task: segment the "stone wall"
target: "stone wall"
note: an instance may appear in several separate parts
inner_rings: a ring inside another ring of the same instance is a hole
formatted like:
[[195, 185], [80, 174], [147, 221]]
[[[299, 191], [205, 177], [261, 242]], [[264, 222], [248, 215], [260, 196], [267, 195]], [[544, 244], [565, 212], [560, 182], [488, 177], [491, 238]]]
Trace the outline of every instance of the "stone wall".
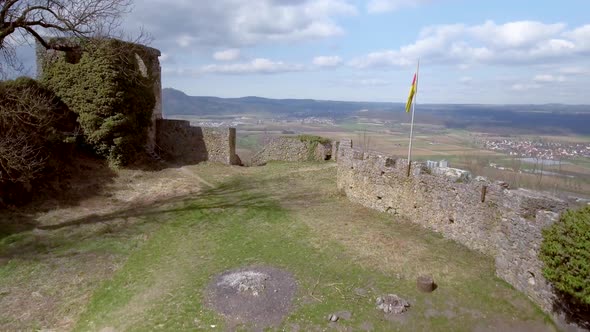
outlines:
[[157, 124], [156, 143], [158, 151], [165, 159], [187, 163], [197, 163], [205, 161], [217, 162], [230, 165], [239, 165], [241, 162], [235, 152], [236, 140], [236, 132], [235, 128], [219, 128], [197, 127], [191, 126], [189, 121], [181, 120], [158, 119]]
[[495, 256], [496, 268], [496, 275], [503, 279], [516, 288], [524, 293], [542, 308], [546, 313], [551, 313], [556, 299], [551, 286], [542, 275], [543, 264], [538, 258], [540, 247], [543, 240], [541, 230], [549, 226], [558, 220], [559, 215], [555, 212], [539, 210], [534, 218], [523, 219], [516, 216], [512, 218], [504, 218], [500, 235], [497, 239], [499, 249]]
[[270, 138], [264, 147], [252, 157], [251, 164], [254, 165], [262, 165], [270, 161], [288, 161], [295, 162], [316, 160], [317, 161], [330, 160], [332, 157], [332, 143], [320, 144], [318, 142], [313, 151], [310, 151], [310, 147], [307, 142], [303, 141], [298, 137], [283, 136]]
[[[542, 193], [525, 190], [510, 190], [499, 184], [482, 179], [466, 182], [441, 175], [433, 175], [425, 166], [418, 164], [412, 166], [411, 177], [407, 177], [407, 160], [394, 158], [372, 153], [364, 153], [353, 148], [350, 140], [340, 141], [337, 159], [338, 165], [337, 186], [352, 201], [377, 210], [404, 217], [457, 242], [494, 258], [496, 263], [496, 274], [529, 297], [547, 313], [553, 313], [556, 298], [550, 285], [542, 275], [542, 262], [537, 258], [542, 240], [542, 230], [558, 220], [559, 213], [568, 207], [567, 203], [557, 198], [548, 196]], [[482, 189], [485, 185], [487, 190], [484, 203], [482, 201]]]
[[[157, 120], [161, 119], [163, 118], [162, 97], [161, 70], [160, 62], [159, 61], [160, 51], [156, 49], [150, 48], [153, 60], [149, 62], [152, 63], [152, 68], [146, 68], [150, 72], [155, 81], [153, 86], [155, 99], [155, 103], [152, 115], [152, 125], [148, 131], [148, 139], [147, 146], [150, 151], [155, 149], [156, 140]], [[136, 58], [138, 58], [138, 61], [142, 61], [137, 54], [136, 53]]]

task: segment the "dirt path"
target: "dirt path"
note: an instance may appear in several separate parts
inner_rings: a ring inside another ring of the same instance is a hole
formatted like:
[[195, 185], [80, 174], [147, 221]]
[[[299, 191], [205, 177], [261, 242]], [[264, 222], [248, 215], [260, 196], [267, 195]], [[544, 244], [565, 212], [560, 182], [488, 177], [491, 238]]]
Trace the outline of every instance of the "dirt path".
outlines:
[[130, 170], [121, 170], [113, 182], [91, 197], [81, 201], [75, 206], [67, 206], [56, 208], [50, 211], [38, 214], [35, 219], [41, 227], [63, 223], [92, 216], [102, 216], [111, 214], [134, 207], [139, 208], [152, 205], [158, 202], [199, 193], [203, 189], [212, 188], [214, 185], [200, 176], [198, 167], [192, 166], [185, 166], [178, 168], [171, 168], [153, 172]]
[[185, 174], [196, 179], [199, 183], [203, 184], [209, 188], [213, 188], [215, 186], [214, 185], [204, 179], [195, 172], [195, 168], [193, 167], [192, 167], [185, 166], [180, 168], [180, 171]]
[[307, 167], [290, 171], [282, 173], [283, 176], [286, 175], [298, 173], [313, 172], [318, 171], [325, 170], [337, 167], [337, 163], [328, 163], [323, 165], [317, 166]]

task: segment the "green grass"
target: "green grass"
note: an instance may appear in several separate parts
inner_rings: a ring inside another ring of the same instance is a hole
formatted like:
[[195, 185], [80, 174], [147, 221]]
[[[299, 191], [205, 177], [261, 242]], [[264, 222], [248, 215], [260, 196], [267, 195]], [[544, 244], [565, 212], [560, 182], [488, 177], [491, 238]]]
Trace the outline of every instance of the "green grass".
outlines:
[[261, 135], [257, 134], [249, 134], [241, 132], [239, 132], [238, 135], [236, 145], [237, 148], [245, 149], [249, 149], [254, 151], [260, 148], [260, 144], [259, 140]]
[[590, 158], [574, 158], [576, 159], [571, 159], [566, 161], [569, 162], [573, 164], [585, 167], [589, 169], [590, 171]]
[[[217, 274], [230, 269], [253, 265], [269, 265], [290, 271], [296, 278], [298, 286], [293, 309], [280, 328], [288, 330], [295, 325], [302, 331], [327, 329], [326, 315], [343, 310], [352, 312], [352, 319], [339, 321], [338, 326], [359, 330], [363, 324], [370, 323], [376, 331], [404, 330], [413, 331], [431, 331], [438, 330], [469, 331], [482, 324], [493, 324], [497, 321], [535, 321], [545, 327], [545, 316], [523, 296], [495, 277], [491, 260], [415, 225], [352, 204], [336, 192], [335, 169], [320, 163], [293, 164], [271, 163], [264, 167], [247, 169], [244, 174], [227, 177], [216, 187], [178, 203], [135, 209], [116, 214], [116, 220], [125, 220], [129, 215], [140, 219], [122, 228], [115, 222], [94, 229], [91, 235], [84, 229], [55, 231], [45, 249], [45, 254], [62, 255], [69, 252], [110, 253], [126, 259], [116, 272], [93, 289], [89, 302], [84, 305], [74, 330], [98, 331], [108, 326], [116, 330], [143, 331], [161, 330], [173, 331], [213, 329], [222, 330], [225, 325], [224, 319], [204, 305], [205, 289]], [[374, 307], [375, 297], [392, 292], [409, 300], [412, 306], [401, 321], [388, 321]], [[415, 276], [424, 271], [432, 273], [440, 286], [432, 295], [416, 291]], [[16, 278], [27, 261], [14, 259], [0, 268], [0, 283]], [[16, 235], [0, 244], [4, 248], [30, 244], [33, 235]], [[43, 278], [43, 270], [26, 272], [29, 279]], [[366, 294], [359, 294], [355, 289], [363, 289]], [[7, 319], [0, 314], [0, 323]]]

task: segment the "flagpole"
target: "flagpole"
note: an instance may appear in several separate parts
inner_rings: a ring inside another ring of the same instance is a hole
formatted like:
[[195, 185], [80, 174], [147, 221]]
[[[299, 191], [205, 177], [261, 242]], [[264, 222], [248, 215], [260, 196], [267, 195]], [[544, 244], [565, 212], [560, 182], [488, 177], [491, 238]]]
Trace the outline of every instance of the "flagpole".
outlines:
[[412, 143], [413, 137], [414, 119], [417, 100], [418, 91], [419, 75], [420, 59], [418, 59], [416, 74], [416, 83], [414, 99], [412, 104], [412, 108], [411, 125], [409, 142], [408, 159], [408, 164], [407, 175], [409, 178], [411, 171]]

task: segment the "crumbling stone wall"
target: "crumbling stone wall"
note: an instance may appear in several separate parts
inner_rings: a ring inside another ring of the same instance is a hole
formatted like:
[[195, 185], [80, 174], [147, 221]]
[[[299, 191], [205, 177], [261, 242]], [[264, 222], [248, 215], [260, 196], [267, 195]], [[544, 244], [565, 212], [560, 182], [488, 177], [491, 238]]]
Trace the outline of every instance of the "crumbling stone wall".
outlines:
[[331, 159], [334, 159], [332, 160], [337, 161], [338, 151], [340, 142], [336, 141], [333, 141], [332, 144]]
[[191, 126], [189, 121], [181, 120], [157, 119], [157, 125], [156, 144], [160, 154], [167, 159], [177, 161], [188, 163], [197, 163], [205, 161], [217, 162], [229, 165], [239, 165], [241, 162], [235, 152], [236, 140], [236, 132], [235, 128], [221, 128], [195, 127]]
[[264, 147], [252, 157], [251, 164], [254, 165], [262, 165], [270, 161], [288, 161], [293, 162], [310, 161], [314, 160], [317, 161], [330, 160], [332, 157], [332, 143], [318, 144], [310, 152], [310, 145], [296, 136], [291, 137], [287, 136], [270, 138]]
[[[151, 68], [146, 69], [151, 73], [151, 77], [155, 78], [153, 86], [154, 93], [155, 99], [155, 103], [154, 108], [152, 114], [152, 125], [148, 131], [148, 141], [147, 143], [148, 149], [153, 150], [155, 149], [156, 138], [157, 122], [158, 120], [163, 118], [162, 95], [161, 72], [161, 66], [159, 61], [160, 51], [156, 49], [150, 48], [151, 51], [152, 61], [147, 62], [152, 64]], [[136, 57], [139, 63], [144, 62], [136, 53]]]
[[498, 203], [499, 186], [491, 186], [485, 203], [480, 203], [480, 187], [451, 182], [447, 178], [428, 174], [418, 166], [414, 167], [412, 177], [407, 177], [407, 161], [403, 159], [394, 159], [355, 150], [343, 150], [341, 142], [340, 148], [343, 153], [338, 156], [338, 186], [352, 200], [365, 206], [381, 211], [410, 218], [414, 222], [441, 233], [447, 237], [464, 244], [470, 248], [491, 255], [495, 249], [494, 241], [490, 238], [490, 234], [498, 232], [499, 216], [495, 207]]
[[542, 308], [546, 313], [552, 313], [557, 298], [550, 283], [542, 275], [543, 264], [538, 257], [543, 238], [541, 230], [553, 224], [559, 217], [558, 213], [543, 210], [539, 210], [534, 218], [521, 218], [513, 211], [512, 217], [503, 217], [500, 234], [497, 238], [498, 251], [495, 256], [496, 268], [496, 275], [503, 279], [520, 291], [524, 293]]
[[[410, 178], [407, 174], [407, 161], [354, 149], [350, 140], [344, 140], [339, 143], [337, 186], [352, 201], [377, 210], [404, 217], [461, 244], [495, 258], [497, 275], [528, 296], [547, 313], [553, 313], [556, 297], [551, 286], [542, 275], [542, 262], [537, 258], [542, 241], [542, 230], [558, 220], [559, 213], [568, 207], [567, 203], [559, 199], [537, 192], [522, 189], [510, 190], [499, 184], [484, 180], [480, 181], [460, 182], [448, 177], [430, 174], [430, 170], [419, 164], [413, 165]], [[486, 200], [482, 203], [482, 186], [487, 187]]]

